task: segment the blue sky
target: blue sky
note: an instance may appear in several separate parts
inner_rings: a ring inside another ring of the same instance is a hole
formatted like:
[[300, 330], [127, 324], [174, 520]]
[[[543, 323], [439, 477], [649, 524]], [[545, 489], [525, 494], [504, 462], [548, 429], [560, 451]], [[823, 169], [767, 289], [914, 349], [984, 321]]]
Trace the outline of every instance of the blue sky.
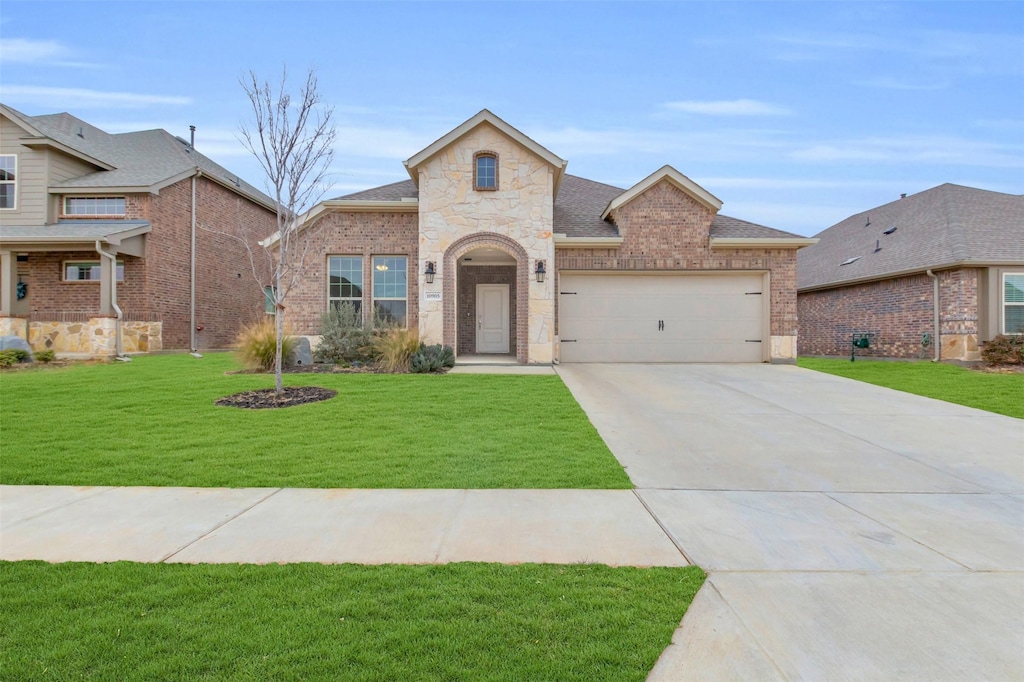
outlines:
[[249, 110], [238, 79], [249, 70], [274, 79], [286, 63], [297, 85], [306, 68], [316, 67], [325, 100], [335, 108], [338, 138], [330, 197], [407, 178], [401, 162], [485, 107], [569, 162], [568, 173], [628, 188], [667, 162], [723, 200], [722, 213], [802, 234], [813, 234], [850, 215], [947, 181], [1016, 194], [1024, 194], [1024, 2], [673, 2], [360, 3], [342, 2], [61, 2], [4, 0], [0, 10], [0, 101], [31, 115], [67, 111], [111, 133], [160, 127], [185, 138], [195, 123], [198, 149], [260, 187], [263, 176], [236, 138]]

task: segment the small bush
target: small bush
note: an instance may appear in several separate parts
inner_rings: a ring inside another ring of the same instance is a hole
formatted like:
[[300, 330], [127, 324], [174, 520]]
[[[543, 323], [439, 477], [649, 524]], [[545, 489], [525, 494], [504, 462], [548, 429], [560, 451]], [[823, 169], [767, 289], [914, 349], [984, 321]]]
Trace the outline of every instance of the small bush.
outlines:
[[409, 368], [410, 373], [427, 373], [438, 372], [443, 369], [453, 367], [455, 363], [453, 350], [450, 346], [434, 345], [427, 346], [421, 344], [419, 349], [410, 357]]
[[1024, 364], [1024, 335], [999, 335], [984, 345], [981, 352], [982, 358], [990, 366], [1007, 365]]
[[19, 354], [24, 355], [24, 351], [15, 349], [0, 350], [0, 367], [5, 368], [11, 367], [21, 361]]
[[374, 355], [387, 372], [405, 372], [409, 370], [410, 357], [420, 348], [417, 329], [391, 328], [382, 332], [374, 338], [373, 345]]
[[47, 364], [54, 361], [56, 358], [55, 352], [50, 349], [44, 349], [46, 350], [41, 350], [34, 353], [35, 360], [42, 363]]
[[314, 354], [314, 360], [321, 363], [344, 364], [363, 362], [372, 359], [373, 334], [371, 330], [364, 327], [361, 317], [353, 304], [346, 302], [336, 308], [332, 307], [321, 319], [321, 339]]
[[[266, 316], [258, 321], [243, 328], [236, 339], [238, 354], [243, 363], [247, 368], [268, 372], [274, 370], [276, 350], [276, 322], [273, 316]], [[296, 339], [286, 334], [283, 339], [282, 348], [283, 365], [291, 364], [296, 346]]]

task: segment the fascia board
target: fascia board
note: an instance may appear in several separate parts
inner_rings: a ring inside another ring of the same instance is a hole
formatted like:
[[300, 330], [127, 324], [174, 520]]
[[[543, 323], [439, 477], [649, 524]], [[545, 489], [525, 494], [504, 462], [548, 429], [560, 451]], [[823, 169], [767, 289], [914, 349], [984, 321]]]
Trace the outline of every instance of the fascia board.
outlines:
[[564, 235], [556, 234], [554, 237], [554, 243], [556, 248], [616, 248], [623, 243], [624, 239], [621, 237], [568, 237]]
[[923, 268], [919, 267], [905, 270], [897, 271], [845, 280], [834, 281], [797, 288], [797, 293], [807, 293], [825, 290], [842, 288], [850, 286], [916, 275], [925, 274], [929, 269], [935, 272], [967, 267], [1024, 267], [1024, 262], [1000, 262], [964, 260], [934, 265]]
[[818, 243], [819, 239], [815, 238], [713, 238], [710, 243], [711, 249], [726, 248], [766, 248], [789, 249], [798, 249]]

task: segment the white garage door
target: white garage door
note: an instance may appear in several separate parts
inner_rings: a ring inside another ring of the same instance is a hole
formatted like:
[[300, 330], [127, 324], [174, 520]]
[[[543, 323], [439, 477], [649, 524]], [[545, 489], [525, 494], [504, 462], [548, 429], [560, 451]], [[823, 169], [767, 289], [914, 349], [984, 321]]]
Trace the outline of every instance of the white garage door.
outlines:
[[765, 339], [765, 298], [768, 294], [762, 291], [763, 277], [759, 274], [689, 275], [588, 275], [562, 274], [559, 283], [559, 316], [560, 362], [762, 362]]

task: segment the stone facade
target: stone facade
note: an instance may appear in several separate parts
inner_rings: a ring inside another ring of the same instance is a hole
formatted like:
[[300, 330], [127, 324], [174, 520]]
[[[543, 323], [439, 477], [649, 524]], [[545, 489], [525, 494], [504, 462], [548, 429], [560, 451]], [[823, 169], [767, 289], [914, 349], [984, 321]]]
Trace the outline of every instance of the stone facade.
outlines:
[[[57, 353], [98, 357], [111, 356], [116, 353], [116, 319], [109, 317], [91, 317], [76, 321], [39, 321], [16, 317], [0, 317], [0, 335], [16, 335], [27, 340], [34, 350], [51, 350]], [[124, 353], [142, 353], [162, 350], [162, 322], [126, 321], [122, 323], [122, 348]]]
[[[468, 251], [465, 238], [480, 234], [501, 237], [487, 244], [512, 255], [517, 261], [517, 298], [513, 309], [526, 308], [526, 324], [517, 325], [517, 356], [522, 362], [549, 363], [554, 359], [554, 285], [550, 277], [542, 284], [529, 276], [540, 259], [549, 265], [554, 261], [553, 222], [553, 186], [555, 169], [548, 163], [488, 123], [482, 123], [424, 162], [419, 168], [419, 260], [417, 272], [422, 274], [428, 262], [434, 262], [438, 270], [433, 285], [424, 285], [424, 292], [441, 293], [441, 300], [421, 301], [419, 326], [421, 338], [427, 343], [441, 343], [458, 347], [456, 318], [455, 283], [457, 258]], [[473, 182], [474, 153], [485, 150], [497, 155], [499, 187], [493, 191], [476, 191]], [[510, 250], [503, 240], [509, 240], [519, 248]]]
[[[872, 333], [872, 348], [857, 351], [857, 357], [934, 358], [934, 319], [933, 280], [925, 274], [914, 275], [823, 290], [801, 293], [798, 299], [800, 325], [799, 352], [803, 355], [850, 355], [853, 333]], [[978, 344], [978, 294], [979, 272], [975, 267], [935, 272], [939, 279], [941, 359], [970, 361], [980, 359]], [[930, 340], [928, 347], [921, 343], [926, 334]]]

